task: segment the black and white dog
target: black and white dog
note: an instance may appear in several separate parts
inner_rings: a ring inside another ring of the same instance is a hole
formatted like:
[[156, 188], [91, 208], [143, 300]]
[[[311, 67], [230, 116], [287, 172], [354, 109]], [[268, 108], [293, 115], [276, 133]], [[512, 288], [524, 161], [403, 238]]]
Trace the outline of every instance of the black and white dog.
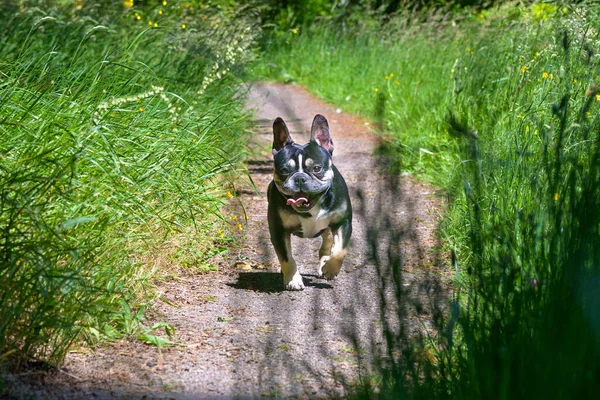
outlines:
[[291, 252], [291, 234], [304, 238], [322, 237], [322, 243], [319, 253], [320, 258], [318, 275], [331, 280], [339, 273], [348, 249], [352, 230], [352, 209], [347, 187], [343, 178], [332, 162], [332, 155], [334, 148], [330, 135], [327, 120], [321, 115], [316, 115], [312, 123], [311, 138], [308, 144], [298, 145], [291, 139], [288, 128], [280, 117], [275, 120], [273, 126], [274, 177], [268, 188], [268, 219], [270, 236], [281, 266], [285, 288], [289, 290], [304, 290], [304, 284]]

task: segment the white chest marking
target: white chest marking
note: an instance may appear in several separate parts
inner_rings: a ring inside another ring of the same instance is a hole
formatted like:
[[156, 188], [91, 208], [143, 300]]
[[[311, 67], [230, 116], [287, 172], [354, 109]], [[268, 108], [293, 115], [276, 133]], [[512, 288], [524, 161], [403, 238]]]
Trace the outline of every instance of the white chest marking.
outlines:
[[295, 228], [300, 225], [300, 232], [296, 231], [299, 236], [306, 238], [312, 238], [320, 232], [328, 228], [333, 221], [337, 221], [341, 215], [345, 212], [345, 207], [343, 207], [339, 210], [332, 212], [322, 208], [317, 204], [314, 208], [310, 210], [311, 218], [303, 218], [298, 215], [291, 214], [286, 212], [280, 214], [284, 227], [288, 229]]
[[314, 217], [306, 219], [302, 218], [300, 220], [303, 236], [307, 238], [312, 238], [320, 232], [329, 227], [332, 215], [320, 208], [317, 210], [311, 210], [311, 215], [312, 213]]

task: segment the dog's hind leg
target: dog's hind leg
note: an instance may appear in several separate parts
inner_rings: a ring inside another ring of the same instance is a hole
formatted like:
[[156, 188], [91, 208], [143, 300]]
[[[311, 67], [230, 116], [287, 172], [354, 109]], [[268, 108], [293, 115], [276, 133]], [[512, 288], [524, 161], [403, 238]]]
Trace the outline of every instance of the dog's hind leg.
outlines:
[[[341, 268], [343, 262], [348, 250], [352, 228], [350, 220], [336, 228], [332, 228], [331, 232], [333, 244], [330, 248], [330, 257], [324, 256], [321, 257], [321, 262], [325, 261], [323, 265], [320, 267], [322, 276], [326, 279], [330, 280], [337, 276]], [[322, 259], [327, 258], [326, 261]]]

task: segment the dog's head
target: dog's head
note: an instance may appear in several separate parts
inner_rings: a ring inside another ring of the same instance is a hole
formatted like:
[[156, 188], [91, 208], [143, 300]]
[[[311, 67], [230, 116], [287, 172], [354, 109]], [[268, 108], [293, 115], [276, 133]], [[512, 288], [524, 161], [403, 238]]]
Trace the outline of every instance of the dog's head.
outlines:
[[285, 123], [280, 117], [275, 120], [273, 126], [274, 139], [273, 144], [273, 152], [275, 164], [274, 182], [279, 192], [287, 198], [287, 204], [296, 210], [302, 212], [309, 211], [323, 194], [330, 188], [334, 176], [333, 165], [331, 156], [333, 152], [333, 143], [330, 136], [327, 120], [321, 115], [316, 115], [313, 121], [311, 129], [311, 138], [308, 144], [300, 145], [293, 142]]

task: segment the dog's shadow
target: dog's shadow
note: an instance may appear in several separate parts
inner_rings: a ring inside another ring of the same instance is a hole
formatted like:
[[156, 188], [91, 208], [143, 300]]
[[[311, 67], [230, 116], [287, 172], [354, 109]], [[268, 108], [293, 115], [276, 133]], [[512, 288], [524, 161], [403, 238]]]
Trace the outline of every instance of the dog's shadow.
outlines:
[[[238, 289], [249, 290], [265, 293], [275, 293], [284, 291], [283, 278], [281, 273], [269, 272], [239, 272], [237, 282], [227, 283], [228, 286]], [[307, 288], [310, 287], [318, 289], [331, 289], [334, 287], [327, 283], [317, 281], [320, 279], [318, 276], [309, 274], [303, 274], [302, 276], [304, 284]]]

